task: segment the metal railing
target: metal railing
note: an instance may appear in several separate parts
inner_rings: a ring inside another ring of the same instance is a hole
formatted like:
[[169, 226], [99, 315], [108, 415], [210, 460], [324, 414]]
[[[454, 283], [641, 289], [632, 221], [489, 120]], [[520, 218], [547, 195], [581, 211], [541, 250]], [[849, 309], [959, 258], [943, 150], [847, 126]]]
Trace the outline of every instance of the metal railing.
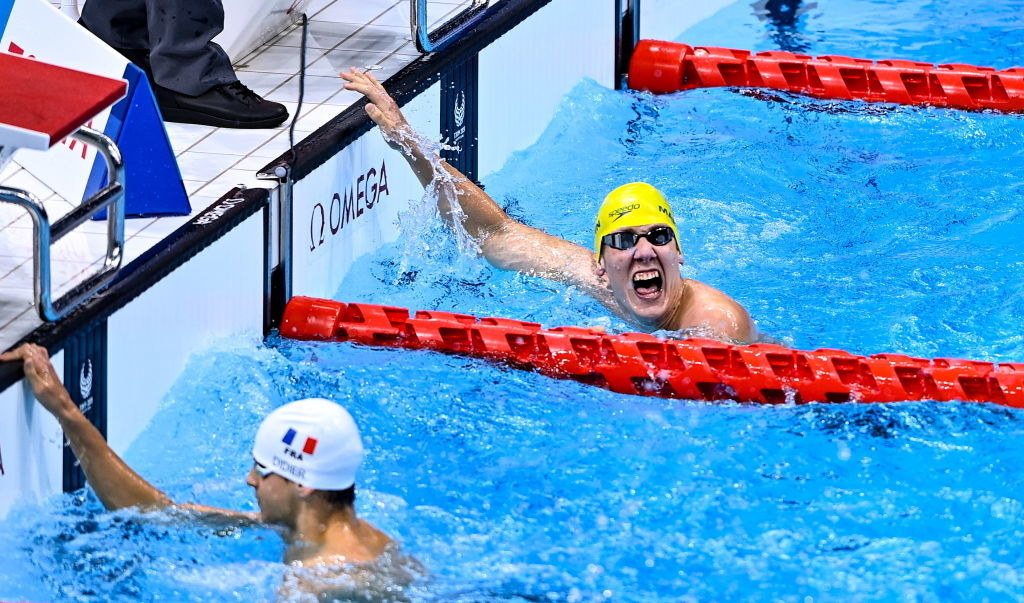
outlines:
[[[32, 194], [20, 189], [0, 186], [0, 201], [12, 202], [25, 208], [33, 220], [34, 293], [39, 317], [46, 322], [60, 319], [85, 299], [110, 282], [116, 274], [122, 262], [124, 242], [124, 166], [120, 152], [111, 139], [97, 131], [83, 126], [70, 136], [86, 144], [94, 146], [106, 161], [107, 185], [85, 200], [77, 207], [51, 225], [46, 209]], [[100, 268], [57, 299], [52, 300], [52, 285], [51, 246], [75, 228], [105, 209], [107, 209], [107, 242], [106, 255]]]
[[427, 0], [410, 0], [410, 18], [413, 38], [419, 51], [423, 53], [429, 53], [438, 51], [462, 36], [462, 34], [480, 22], [488, 6], [488, 0], [471, 0], [470, 5], [445, 23], [435, 32], [430, 33], [427, 14]]

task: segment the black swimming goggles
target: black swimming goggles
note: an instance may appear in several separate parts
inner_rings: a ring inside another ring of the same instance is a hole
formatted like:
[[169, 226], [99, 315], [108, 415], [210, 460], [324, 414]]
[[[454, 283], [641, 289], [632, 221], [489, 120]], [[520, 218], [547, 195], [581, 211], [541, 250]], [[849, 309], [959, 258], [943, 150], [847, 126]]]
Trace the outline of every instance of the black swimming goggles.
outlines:
[[275, 472], [269, 467], [258, 462], [254, 460], [254, 469], [259, 476], [264, 480]]
[[674, 232], [670, 227], [664, 226], [660, 226], [652, 229], [648, 233], [621, 232], [617, 232], [606, 235], [602, 238], [602, 243], [618, 250], [625, 250], [633, 248], [641, 238], [647, 239], [652, 245], [659, 246], [663, 246], [674, 240]]

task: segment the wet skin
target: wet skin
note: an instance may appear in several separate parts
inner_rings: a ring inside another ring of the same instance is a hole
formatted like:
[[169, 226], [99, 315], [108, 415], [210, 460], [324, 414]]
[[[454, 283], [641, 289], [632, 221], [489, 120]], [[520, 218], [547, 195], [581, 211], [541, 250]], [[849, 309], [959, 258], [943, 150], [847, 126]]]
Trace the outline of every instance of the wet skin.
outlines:
[[[452, 207], [459, 207], [458, 220], [467, 233], [479, 243], [482, 254], [494, 266], [568, 284], [593, 297], [618, 315], [648, 331], [696, 329], [701, 337], [711, 337], [730, 342], [750, 342], [756, 339], [756, 328], [745, 309], [726, 294], [699, 281], [682, 278], [678, 267], [684, 260], [676, 241], [658, 247], [641, 238], [630, 250], [616, 250], [605, 245], [601, 260], [596, 262], [594, 251], [512, 219], [480, 188], [422, 144], [422, 137], [415, 134], [394, 100], [373, 76], [354, 68], [340, 74], [346, 82], [343, 88], [363, 93], [368, 101], [364, 106], [368, 115], [380, 128], [389, 145], [401, 152], [423, 186], [436, 186], [439, 213], [454, 222]], [[660, 224], [650, 224], [639, 227], [620, 229], [644, 233]]]
[[[647, 238], [640, 238], [632, 248], [620, 250], [604, 244], [597, 275], [604, 276], [617, 302], [626, 316], [632, 321], [652, 329], [669, 328], [673, 325], [676, 312], [687, 288], [678, 268], [684, 261], [675, 240], [660, 246], [653, 245]], [[617, 229], [613, 232], [627, 232], [645, 234], [660, 226], [669, 226], [663, 223]]]
[[246, 476], [246, 483], [254, 489], [254, 494], [260, 510], [260, 517], [261, 521], [294, 529], [294, 519], [296, 515], [298, 499], [295, 490], [297, 484], [272, 473], [263, 478], [256, 470], [255, 465]]

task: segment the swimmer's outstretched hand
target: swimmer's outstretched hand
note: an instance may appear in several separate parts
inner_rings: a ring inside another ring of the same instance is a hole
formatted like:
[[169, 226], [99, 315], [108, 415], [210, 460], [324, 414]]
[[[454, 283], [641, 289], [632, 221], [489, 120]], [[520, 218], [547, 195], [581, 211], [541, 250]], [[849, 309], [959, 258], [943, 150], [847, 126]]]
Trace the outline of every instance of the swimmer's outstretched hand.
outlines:
[[397, 104], [380, 83], [371, 73], [352, 67], [349, 71], [340, 73], [340, 77], [345, 80], [344, 89], [356, 91], [362, 94], [370, 101], [364, 107], [368, 115], [380, 128], [386, 140], [396, 149], [402, 150], [410, 137], [412, 130]]
[[0, 361], [22, 361], [25, 377], [31, 386], [35, 397], [41, 405], [58, 418], [64, 417], [78, 412], [78, 408], [68, 394], [50, 360], [49, 355], [46, 349], [36, 344], [26, 343], [11, 351], [0, 355]]

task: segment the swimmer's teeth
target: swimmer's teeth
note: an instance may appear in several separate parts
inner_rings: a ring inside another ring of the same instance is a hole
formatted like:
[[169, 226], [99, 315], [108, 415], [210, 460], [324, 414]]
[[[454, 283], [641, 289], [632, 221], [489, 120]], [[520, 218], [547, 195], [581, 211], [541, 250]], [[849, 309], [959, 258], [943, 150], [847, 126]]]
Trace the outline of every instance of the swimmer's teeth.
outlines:
[[662, 284], [661, 275], [657, 270], [648, 270], [650, 271], [639, 272], [634, 274], [632, 280], [632, 285], [634, 289], [638, 294], [643, 295], [653, 294], [660, 290]]
[[655, 279], [659, 277], [658, 273], [655, 269], [650, 271], [640, 272], [634, 274], [632, 279], [635, 284], [637, 284]]

